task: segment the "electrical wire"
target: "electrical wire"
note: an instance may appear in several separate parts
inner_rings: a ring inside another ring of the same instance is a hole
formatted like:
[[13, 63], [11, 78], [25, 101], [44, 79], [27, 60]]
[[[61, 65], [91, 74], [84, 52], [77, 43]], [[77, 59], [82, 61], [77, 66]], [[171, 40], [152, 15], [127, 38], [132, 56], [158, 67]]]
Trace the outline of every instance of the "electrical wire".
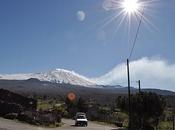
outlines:
[[128, 60], [129, 59], [131, 59], [133, 53], [137, 40], [140, 28], [142, 22], [144, 11], [144, 7], [141, 13], [141, 16], [138, 27], [136, 33], [133, 43], [129, 56]]

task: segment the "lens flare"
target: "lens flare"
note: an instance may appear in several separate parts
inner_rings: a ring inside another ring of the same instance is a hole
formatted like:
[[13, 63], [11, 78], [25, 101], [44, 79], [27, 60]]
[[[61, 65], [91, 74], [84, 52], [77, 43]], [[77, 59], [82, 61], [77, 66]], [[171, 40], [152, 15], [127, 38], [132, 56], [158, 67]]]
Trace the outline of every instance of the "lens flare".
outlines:
[[121, 2], [121, 9], [122, 7], [124, 11], [129, 14], [132, 13], [136, 12], [136, 13], [140, 10], [141, 6], [141, 4], [137, 1], [139, 0], [123, 0], [125, 1]]
[[113, 12], [112, 13], [112, 15], [106, 18], [104, 21], [103, 27], [104, 27], [111, 22], [116, 21], [116, 30], [118, 30], [123, 23], [128, 26], [128, 30], [130, 30], [134, 23], [138, 23], [141, 17], [142, 17], [142, 22], [145, 24], [149, 25], [150, 27], [157, 28], [148, 20], [147, 16], [148, 17], [152, 15], [152, 9], [154, 9], [154, 2], [156, 2], [156, 0], [121, 0], [104, 0], [103, 4], [103, 8], [107, 11]]

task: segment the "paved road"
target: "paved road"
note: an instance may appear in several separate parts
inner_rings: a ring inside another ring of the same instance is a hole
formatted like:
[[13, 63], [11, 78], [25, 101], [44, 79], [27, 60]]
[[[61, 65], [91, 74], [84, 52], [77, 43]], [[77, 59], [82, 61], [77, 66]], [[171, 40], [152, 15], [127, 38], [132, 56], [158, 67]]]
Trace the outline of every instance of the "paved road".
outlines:
[[0, 119], [0, 130], [119, 130], [119, 129], [109, 126], [101, 125], [91, 122], [88, 123], [88, 127], [75, 127], [74, 124], [74, 120], [63, 119], [62, 121], [65, 123], [62, 127], [56, 128], [46, 128], [38, 127], [27, 124], [21, 123], [16, 121], [8, 120], [1, 118]]

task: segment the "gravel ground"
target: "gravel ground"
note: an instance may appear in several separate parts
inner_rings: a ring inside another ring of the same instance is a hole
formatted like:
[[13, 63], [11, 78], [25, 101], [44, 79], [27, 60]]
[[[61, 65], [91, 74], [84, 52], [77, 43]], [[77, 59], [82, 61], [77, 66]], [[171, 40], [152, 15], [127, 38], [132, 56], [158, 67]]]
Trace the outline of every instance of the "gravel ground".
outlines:
[[109, 126], [97, 124], [92, 122], [88, 122], [88, 126], [86, 127], [75, 127], [74, 124], [74, 120], [64, 119], [61, 121], [65, 124], [61, 127], [55, 128], [48, 128], [38, 127], [31, 125], [23, 123], [17, 121], [9, 120], [1, 118], [0, 119], [0, 130], [70, 130], [68, 129], [73, 130], [119, 130], [119, 129]]

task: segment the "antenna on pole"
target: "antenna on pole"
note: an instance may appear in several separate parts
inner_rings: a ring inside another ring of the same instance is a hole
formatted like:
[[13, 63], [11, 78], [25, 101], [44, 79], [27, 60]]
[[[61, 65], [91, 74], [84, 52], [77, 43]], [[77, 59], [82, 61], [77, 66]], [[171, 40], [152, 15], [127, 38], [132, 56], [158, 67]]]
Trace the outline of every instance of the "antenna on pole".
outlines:
[[141, 90], [141, 87], [140, 80], [138, 80], [139, 92], [140, 94]]

